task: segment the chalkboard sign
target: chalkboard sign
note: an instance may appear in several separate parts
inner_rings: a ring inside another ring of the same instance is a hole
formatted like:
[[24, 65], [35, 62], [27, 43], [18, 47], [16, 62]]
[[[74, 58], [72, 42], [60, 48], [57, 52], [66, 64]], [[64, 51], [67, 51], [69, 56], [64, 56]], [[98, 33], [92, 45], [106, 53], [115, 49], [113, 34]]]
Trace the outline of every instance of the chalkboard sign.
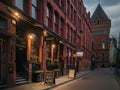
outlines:
[[54, 71], [46, 71], [46, 75], [45, 82], [46, 85], [51, 85], [55, 84], [55, 75]]
[[75, 76], [75, 70], [73, 69], [69, 69], [69, 76], [67, 77], [74, 78]]

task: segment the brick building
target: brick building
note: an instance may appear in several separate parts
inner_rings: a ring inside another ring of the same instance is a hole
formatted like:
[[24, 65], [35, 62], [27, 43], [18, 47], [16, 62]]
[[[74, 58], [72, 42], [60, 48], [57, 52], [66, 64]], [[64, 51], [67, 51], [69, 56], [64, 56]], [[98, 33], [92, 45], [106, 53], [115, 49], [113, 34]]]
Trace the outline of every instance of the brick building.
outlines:
[[111, 21], [106, 14], [102, 8], [100, 4], [99, 4], [93, 14], [91, 18], [92, 28], [93, 42], [92, 41], [93, 49], [93, 50], [97, 59], [97, 62], [100, 67], [104, 66], [102, 67], [107, 66], [105, 67], [109, 66], [109, 62], [110, 64], [109, 59], [110, 61], [109, 56], [110, 58], [109, 51], [109, 46], [110, 48], [109, 40], [109, 36], [111, 24]]
[[[83, 69], [89, 68], [90, 64], [92, 48], [92, 43], [91, 45], [92, 40], [90, 19], [90, 13], [87, 13], [82, 0], [1, 0], [0, 3], [0, 67], [0, 82], [3, 82], [9, 85], [15, 85], [16, 83], [17, 75], [23, 76], [27, 80], [30, 82], [32, 81], [33, 70], [42, 70], [43, 73], [47, 70], [54, 69], [59, 72], [59, 75], [63, 75], [68, 74], [68, 69], [71, 67], [75, 66], [77, 71], [78, 72]], [[57, 63], [57, 66], [53, 68], [49, 68], [49, 63], [53, 65]], [[77, 53], [82, 53], [80, 52], [84, 53], [82, 57], [79, 57]]]

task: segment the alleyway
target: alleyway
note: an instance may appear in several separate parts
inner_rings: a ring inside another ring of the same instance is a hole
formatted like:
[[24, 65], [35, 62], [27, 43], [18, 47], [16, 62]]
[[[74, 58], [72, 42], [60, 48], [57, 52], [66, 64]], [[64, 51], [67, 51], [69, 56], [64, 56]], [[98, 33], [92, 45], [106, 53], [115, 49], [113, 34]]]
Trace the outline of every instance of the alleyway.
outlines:
[[120, 90], [120, 89], [118, 89], [118, 85], [113, 74], [113, 71], [108, 68], [109, 69], [102, 69], [96, 70], [90, 73], [83, 77], [73, 81], [69, 83], [68, 83], [56, 88], [53, 89], [55, 90]]

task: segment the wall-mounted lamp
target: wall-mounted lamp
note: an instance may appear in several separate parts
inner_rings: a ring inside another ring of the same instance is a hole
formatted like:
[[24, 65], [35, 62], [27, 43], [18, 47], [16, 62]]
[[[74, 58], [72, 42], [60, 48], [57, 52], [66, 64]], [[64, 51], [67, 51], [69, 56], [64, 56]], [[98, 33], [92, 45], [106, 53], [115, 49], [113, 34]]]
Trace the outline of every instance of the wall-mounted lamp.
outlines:
[[19, 17], [19, 13], [17, 12], [13, 13], [15, 14], [15, 16]]
[[52, 44], [52, 48], [55, 48], [56, 45], [54, 44]]
[[12, 21], [12, 24], [16, 25], [16, 21], [12, 19], [11, 23]]
[[47, 36], [47, 31], [46, 30], [43, 32], [44, 36]]
[[31, 39], [33, 39], [35, 36], [35, 34], [28, 34], [28, 38]]

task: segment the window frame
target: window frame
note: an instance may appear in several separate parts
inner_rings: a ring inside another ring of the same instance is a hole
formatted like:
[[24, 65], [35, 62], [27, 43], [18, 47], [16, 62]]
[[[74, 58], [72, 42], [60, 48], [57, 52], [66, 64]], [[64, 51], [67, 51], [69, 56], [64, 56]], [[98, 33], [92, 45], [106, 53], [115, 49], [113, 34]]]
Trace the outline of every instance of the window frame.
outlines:
[[51, 28], [51, 23], [52, 13], [52, 9], [50, 5], [48, 4], [46, 8], [46, 26], [50, 28]]
[[[35, 19], [37, 20], [38, 18], [38, 11], [37, 13], [38, 9], [38, 0], [36, 0], [36, 2], [35, 4], [34, 2], [35, 0], [32, 0], [32, 15], [31, 16]], [[33, 11], [34, 11], [34, 15], [33, 16]], [[33, 10], [33, 9], [34, 9], [34, 10]]]

